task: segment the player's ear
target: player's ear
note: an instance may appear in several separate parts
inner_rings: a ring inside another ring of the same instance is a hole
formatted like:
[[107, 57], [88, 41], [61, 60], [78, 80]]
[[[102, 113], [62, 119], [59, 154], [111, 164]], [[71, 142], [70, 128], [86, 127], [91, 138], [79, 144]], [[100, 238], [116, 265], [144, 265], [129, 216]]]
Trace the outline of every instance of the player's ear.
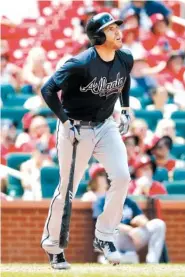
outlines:
[[94, 44], [98, 45], [101, 45], [105, 42], [106, 38], [106, 36], [104, 32], [102, 31], [100, 31], [92, 37], [95, 39], [96, 43]]

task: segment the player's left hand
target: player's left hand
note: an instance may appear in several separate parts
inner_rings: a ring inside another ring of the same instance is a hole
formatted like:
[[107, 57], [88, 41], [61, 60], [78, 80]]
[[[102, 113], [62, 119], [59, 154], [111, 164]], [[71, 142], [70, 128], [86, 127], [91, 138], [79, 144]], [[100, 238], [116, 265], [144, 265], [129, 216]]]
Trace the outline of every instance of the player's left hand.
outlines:
[[123, 135], [127, 133], [129, 129], [130, 122], [131, 120], [130, 115], [128, 110], [123, 110], [121, 114], [120, 121], [119, 130], [121, 135]]

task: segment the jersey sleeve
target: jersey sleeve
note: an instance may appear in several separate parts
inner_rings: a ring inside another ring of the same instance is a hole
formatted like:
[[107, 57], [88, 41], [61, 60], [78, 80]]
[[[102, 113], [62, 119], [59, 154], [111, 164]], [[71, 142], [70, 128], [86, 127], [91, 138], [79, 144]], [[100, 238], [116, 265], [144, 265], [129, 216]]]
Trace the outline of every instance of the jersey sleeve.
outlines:
[[131, 71], [134, 63], [133, 57], [131, 52], [129, 51], [131, 50], [126, 49], [122, 49], [118, 51], [119, 56], [121, 59], [121, 61], [125, 64], [126, 68], [128, 74], [130, 74]]
[[72, 58], [68, 60], [63, 66], [58, 69], [52, 77], [55, 82], [57, 86], [63, 90], [68, 86], [68, 83], [70, 79], [73, 75], [79, 76], [83, 76], [85, 71], [84, 68], [83, 64], [80, 63], [80, 61], [74, 58]]

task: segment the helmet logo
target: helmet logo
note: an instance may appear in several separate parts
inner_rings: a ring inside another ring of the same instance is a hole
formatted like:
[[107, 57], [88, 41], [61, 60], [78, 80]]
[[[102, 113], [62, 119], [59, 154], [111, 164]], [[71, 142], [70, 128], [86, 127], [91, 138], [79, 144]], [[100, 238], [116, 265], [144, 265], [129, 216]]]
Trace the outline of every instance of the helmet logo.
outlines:
[[98, 83], [97, 81], [97, 77], [94, 78], [87, 86], [83, 87], [81, 85], [80, 90], [81, 92], [85, 92], [89, 90], [94, 94], [99, 94], [100, 97], [112, 95], [111, 94], [122, 92], [121, 91], [123, 88], [126, 81], [126, 77], [121, 77], [120, 79], [120, 71], [117, 75], [116, 80], [108, 83], [107, 78], [105, 77], [101, 77]]

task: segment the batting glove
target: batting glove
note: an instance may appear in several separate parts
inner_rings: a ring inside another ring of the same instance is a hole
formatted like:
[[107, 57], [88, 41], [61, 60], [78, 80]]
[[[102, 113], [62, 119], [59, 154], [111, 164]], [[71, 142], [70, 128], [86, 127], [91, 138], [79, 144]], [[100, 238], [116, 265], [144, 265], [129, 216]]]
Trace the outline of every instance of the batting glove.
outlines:
[[131, 120], [130, 115], [128, 110], [123, 110], [121, 114], [120, 121], [119, 130], [121, 135], [123, 135], [127, 133], [129, 129], [130, 122]]
[[73, 145], [74, 144], [75, 140], [80, 141], [80, 130], [79, 126], [75, 125], [74, 125], [68, 120], [67, 120], [64, 125], [64, 128], [66, 136], [70, 141]]

